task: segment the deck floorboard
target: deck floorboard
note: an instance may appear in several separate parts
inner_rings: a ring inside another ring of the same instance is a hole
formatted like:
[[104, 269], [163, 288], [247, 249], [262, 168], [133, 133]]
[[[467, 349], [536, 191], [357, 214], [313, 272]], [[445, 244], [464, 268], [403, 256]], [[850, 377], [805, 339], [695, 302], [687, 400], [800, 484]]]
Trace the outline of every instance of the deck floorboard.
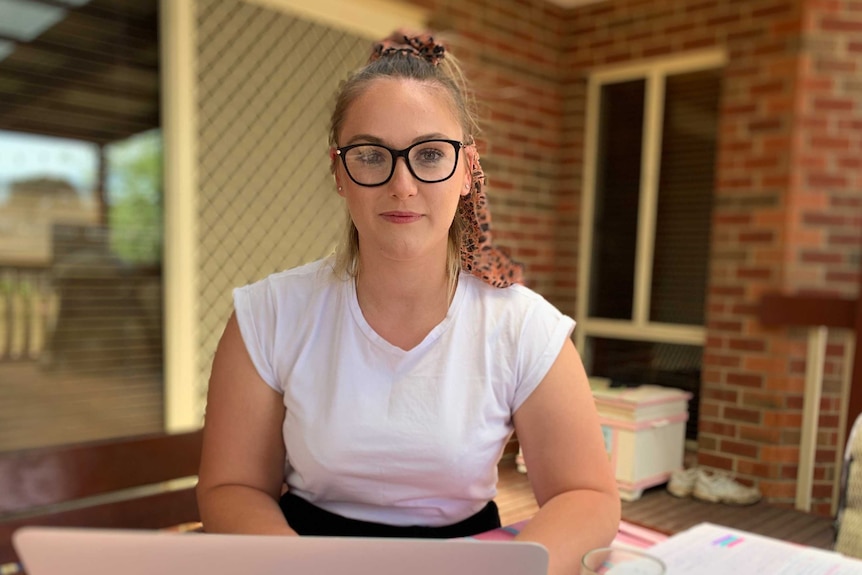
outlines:
[[[834, 536], [833, 519], [761, 502], [750, 506], [734, 506], [704, 502], [691, 498], [678, 498], [671, 495], [661, 486], [645, 490], [639, 500], [622, 503], [622, 518], [626, 521], [667, 534], [672, 534], [682, 531], [702, 522], [709, 522], [810, 546], [825, 549], [832, 548]], [[538, 509], [527, 475], [518, 473], [512, 457], [504, 457], [499, 466], [498, 503], [503, 524], [510, 524], [531, 517]]]

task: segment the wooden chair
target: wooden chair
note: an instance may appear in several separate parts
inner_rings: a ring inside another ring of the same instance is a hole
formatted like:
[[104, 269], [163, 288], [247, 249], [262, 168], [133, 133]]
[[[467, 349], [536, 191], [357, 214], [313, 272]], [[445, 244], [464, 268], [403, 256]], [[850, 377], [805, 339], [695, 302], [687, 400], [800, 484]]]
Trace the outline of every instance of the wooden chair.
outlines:
[[856, 419], [851, 431], [846, 449], [842, 472], [841, 485], [836, 526], [835, 550], [847, 555], [862, 559], [862, 413]]
[[123, 438], [78, 444], [0, 453], [0, 565], [19, 561], [10, 543], [14, 531], [25, 525], [149, 529], [165, 528], [200, 521], [194, 491], [200, 458], [201, 431], [173, 435], [161, 434]]

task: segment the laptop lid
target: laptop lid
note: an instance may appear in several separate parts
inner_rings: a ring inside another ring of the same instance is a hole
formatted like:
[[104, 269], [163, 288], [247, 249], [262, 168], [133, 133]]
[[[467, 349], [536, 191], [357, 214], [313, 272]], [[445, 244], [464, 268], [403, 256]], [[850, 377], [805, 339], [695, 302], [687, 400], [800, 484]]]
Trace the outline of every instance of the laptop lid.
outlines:
[[28, 575], [235, 575], [239, 573], [254, 575], [402, 575], [406, 573], [413, 575], [546, 575], [548, 565], [548, 552], [542, 545], [527, 542], [456, 539], [445, 540], [231, 535], [78, 528], [23, 527], [13, 535], [13, 544]]

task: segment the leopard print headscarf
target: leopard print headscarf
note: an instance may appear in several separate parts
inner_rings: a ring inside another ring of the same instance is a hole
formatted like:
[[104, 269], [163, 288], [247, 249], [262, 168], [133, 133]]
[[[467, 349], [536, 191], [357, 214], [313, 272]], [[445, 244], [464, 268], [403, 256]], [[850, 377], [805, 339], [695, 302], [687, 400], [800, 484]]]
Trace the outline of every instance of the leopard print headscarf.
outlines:
[[[458, 210], [463, 223], [461, 251], [461, 265], [464, 270], [479, 278], [491, 286], [504, 288], [514, 284], [523, 283], [523, 266], [512, 259], [507, 251], [493, 245], [491, 233], [491, 217], [484, 188], [485, 176], [479, 161], [479, 155], [474, 143], [464, 147], [466, 159], [470, 164], [472, 178], [470, 194], [461, 197]], [[430, 34], [414, 34], [399, 30], [376, 44], [368, 62], [385, 57], [408, 56], [424, 59], [435, 67], [445, 56], [445, 47], [436, 43]]]
[[491, 285], [502, 288], [510, 285], [523, 283], [523, 266], [512, 259], [507, 251], [493, 244], [491, 234], [491, 217], [484, 188], [485, 176], [480, 164], [475, 144], [465, 147], [466, 160], [470, 162], [472, 174], [472, 184], [470, 193], [460, 199], [458, 210], [466, 228], [462, 232], [461, 258], [462, 268]]

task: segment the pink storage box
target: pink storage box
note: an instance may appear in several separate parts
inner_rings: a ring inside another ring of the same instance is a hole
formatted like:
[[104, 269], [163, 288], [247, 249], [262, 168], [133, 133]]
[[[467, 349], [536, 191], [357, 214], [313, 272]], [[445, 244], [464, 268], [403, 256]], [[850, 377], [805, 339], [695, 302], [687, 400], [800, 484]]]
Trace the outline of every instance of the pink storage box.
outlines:
[[637, 500], [646, 488], [667, 482], [672, 471], [683, 467], [686, 422], [688, 418], [688, 404], [691, 394], [682, 390], [652, 385], [643, 385], [636, 388], [610, 388], [598, 379], [593, 385], [593, 394], [599, 414], [607, 452], [610, 459], [615, 468], [618, 487], [622, 499], [628, 501]]

